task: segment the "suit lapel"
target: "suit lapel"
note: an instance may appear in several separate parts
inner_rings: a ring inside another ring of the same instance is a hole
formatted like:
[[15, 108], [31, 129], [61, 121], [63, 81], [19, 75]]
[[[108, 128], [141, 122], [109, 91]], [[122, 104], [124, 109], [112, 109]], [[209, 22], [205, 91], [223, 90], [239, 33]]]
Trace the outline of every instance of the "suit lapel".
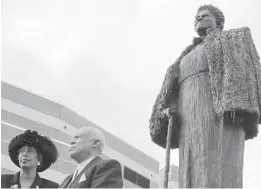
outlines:
[[64, 180], [62, 184], [61, 182], [61, 186], [60, 184], [59, 188], [67, 188], [68, 184], [71, 182], [73, 175], [72, 173], [71, 175], [67, 176], [65, 180]]
[[97, 156], [87, 164], [82, 171], [78, 174], [74, 180], [69, 186], [69, 188], [75, 188], [79, 182], [79, 180], [80, 180], [82, 176], [86, 171], [87, 170], [92, 167], [103, 158], [99, 157], [101, 156]]
[[43, 186], [43, 181], [40, 177], [39, 174], [37, 174], [35, 179], [33, 183], [30, 188], [36, 188], [37, 185], [39, 187], [37, 188], [42, 188]]

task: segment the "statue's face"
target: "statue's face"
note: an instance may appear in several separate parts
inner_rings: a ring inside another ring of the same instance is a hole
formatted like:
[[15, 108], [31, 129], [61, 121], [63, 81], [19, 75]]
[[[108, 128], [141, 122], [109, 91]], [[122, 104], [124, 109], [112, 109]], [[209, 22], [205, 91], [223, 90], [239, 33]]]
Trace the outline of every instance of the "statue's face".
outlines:
[[208, 10], [206, 9], [202, 9], [204, 10], [199, 11], [197, 15], [196, 16], [195, 25], [195, 29], [197, 33], [201, 36], [205, 36], [206, 34], [206, 30], [209, 28], [215, 28], [217, 27], [216, 20], [215, 16]]

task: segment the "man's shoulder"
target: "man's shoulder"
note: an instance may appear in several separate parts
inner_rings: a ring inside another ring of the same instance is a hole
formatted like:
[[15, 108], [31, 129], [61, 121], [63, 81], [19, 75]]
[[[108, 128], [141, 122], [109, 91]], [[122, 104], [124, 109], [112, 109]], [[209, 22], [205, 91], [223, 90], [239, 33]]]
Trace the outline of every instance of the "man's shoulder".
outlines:
[[95, 172], [96, 171], [103, 169], [107, 169], [114, 168], [119, 169], [117, 168], [121, 169], [121, 165], [119, 161], [115, 159], [109, 158], [103, 158], [99, 156], [97, 157], [96, 158], [93, 163], [90, 163], [93, 165], [88, 166], [88, 165], [84, 168], [84, 172], [89, 174], [90, 173], [89, 171], [91, 170]]
[[115, 167], [120, 166], [120, 162], [118, 160], [110, 158], [105, 158], [107, 159], [100, 157], [96, 164], [93, 166], [97, 168], [108, 167]]
[[109, 158], [110, 159], [103, 159], [101, 160], [101, 164], [109, 164], [107, 163], [111, 164], [109, 163], [114, 164], [120, 164], [120, 162], [118, 160]]

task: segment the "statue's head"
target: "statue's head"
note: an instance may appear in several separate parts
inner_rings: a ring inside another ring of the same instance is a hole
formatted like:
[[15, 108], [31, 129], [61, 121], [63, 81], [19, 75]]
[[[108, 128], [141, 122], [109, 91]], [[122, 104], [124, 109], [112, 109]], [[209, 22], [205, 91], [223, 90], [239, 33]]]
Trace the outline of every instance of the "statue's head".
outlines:
[[197, 14], [195, 18], [195, 29], [199, 36], [205, 36], [206, 34], [206, 30], [209, 28], [218, 28], [222, 30], [223, 30], [224, 26], [225, 19], [224, 15], [221, 10], [214, 6], [210, 5], [203, 5], [198, 8]]

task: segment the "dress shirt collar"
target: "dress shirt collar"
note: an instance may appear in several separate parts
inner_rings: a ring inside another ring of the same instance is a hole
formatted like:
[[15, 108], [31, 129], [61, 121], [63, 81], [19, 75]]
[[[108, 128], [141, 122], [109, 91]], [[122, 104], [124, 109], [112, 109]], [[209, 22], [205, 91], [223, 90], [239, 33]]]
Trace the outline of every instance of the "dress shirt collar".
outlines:
[[78, 174], [85, 168], [87, 164], [91, 162], [95, 157], [98, 157], [96, 156], [89, 158], [79, 164], [78, 164], [77, 168], [78, 172]]

